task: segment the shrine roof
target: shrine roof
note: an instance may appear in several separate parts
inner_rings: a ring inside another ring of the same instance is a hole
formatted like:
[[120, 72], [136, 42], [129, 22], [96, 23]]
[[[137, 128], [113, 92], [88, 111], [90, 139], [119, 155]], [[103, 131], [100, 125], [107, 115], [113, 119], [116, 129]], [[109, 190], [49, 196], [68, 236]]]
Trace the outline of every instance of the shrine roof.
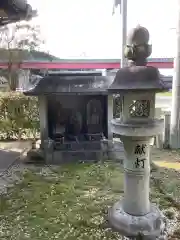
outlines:
[[0, 26], [7, 25], [7, 24], [16, 22], [24, 20], [29, 20], [37, 15], [37, 11], [32, 9], [31, 5], [28, 4], [26, 0], [8, 0], [10, 1], [5, 0], [1, 0], [0, 3]]
[[110, 86], [113, 81], [114, 78], [112, 77], [99, 76], [92, 74], [88, 73], [90, 74], [83, 75], [85, 76], [79, 74], [77, 75], [73, 74], [69, 75], [63, 75], [48, 76], [41, 78], [37, 79], [37, 80], [34, 84], [29, 86], [24, 92], [25, 95], [34, 96], [42, 95], [57, 94], [86, 94], [90, 95], [97, 94], [107, 94], [108, 87]]
[[[26, 61], [31, 62], [35, 61], [46, 62], [58, 61], [60, 59], [50, 54], [43, 52], [34, 50], [28, 51], [30, 50], [21, 49], [13, 48], [15, 49], [11, 49], [11, 58], [13, 63], [25, 62]], [[4, 48], [0, 48], [0, 63], [3, 62], [9, 62], [9, 50], [8, 50]], [[17, 57], [18, 55], [18, 59]]]

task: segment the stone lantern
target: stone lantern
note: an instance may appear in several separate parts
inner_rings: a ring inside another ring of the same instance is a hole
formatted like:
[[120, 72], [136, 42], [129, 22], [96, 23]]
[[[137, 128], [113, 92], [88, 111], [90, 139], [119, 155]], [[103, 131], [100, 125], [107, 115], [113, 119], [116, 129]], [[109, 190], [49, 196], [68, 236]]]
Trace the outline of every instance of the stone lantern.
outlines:
[[147, 62], [146, 59], [151, 53], [151, 46], [148, 44], [149, 40], [149, 35], [148, 30], [138, 25], [130, 34], [128, 40], [128, 44], [125, 50], [125, 56], [127, 57], [129, 64], [128, 66], [119, 70], [112, 84], [109, 89], [109, 94], [120, 94], [122, 97], [122, 110], [120, 118], [111, 120], [111, 128], [112, 132], [119, 135], [122, 142], [123, 142], [125, 155], [124, 166], [124, 199], [116, 203], [109, 211], [109, 220], [112, 227], [123, 235], [129, 237], [136, 237], [140, 235], [147, 237], [144, 239], [155, 239], [161, 235], [165, 228], [164, 217], [158, 208], [150, 203], [149, 196], [150, 166], [150, 143], [153, 137], [162, 132], [163, 124], [162, 120], [155, 119], [155, 95], [157, 92], [166, 91], [166, 87], [160, 77], [159, 71], [154, 67], [146, 66]]

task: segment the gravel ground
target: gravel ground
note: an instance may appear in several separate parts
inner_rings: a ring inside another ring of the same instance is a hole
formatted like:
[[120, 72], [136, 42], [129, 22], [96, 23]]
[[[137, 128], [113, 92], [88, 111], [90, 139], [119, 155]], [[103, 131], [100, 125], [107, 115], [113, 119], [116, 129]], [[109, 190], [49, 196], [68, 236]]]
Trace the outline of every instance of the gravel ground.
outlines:
[[20, 177], [27, 167], [26, 165], [22, 163], [23, 160], [26, 156], [27, 151], [30, 149], [30, 141], [12, 141], [8, 142], [0, 142], [0, 151], [2, 152], [0, 160], [1, 162], [0, 167], [1, 165], [0, 174], [0, 194], [6, 193], [7, 186], [8, 187], [10, 187], [22, 180]]
[[[54, 174], [55, 176], [54, 172], [56, 168], [55, 166], [47, 166], [39, 167], [32, 165], [23, 164], [22, 157], [20, 160], [18, 159], [6, 170], [0, 173], [0, 194], [5, 194], [7, 191], [7, 187], [11, 187], [16, 183], [23, 181], [22, 174], [28, 170], [32, 170], [32, 169], [38, 172], [43, 175], [47, 175], [46, 176]], [[180, 237], [176, 238], [175, 237], [171, 237], [172, 234], [177, 228], [180, 224], [179, 223], [180, 220], [178, 212], [176, 208], [172, 207], [169, 211], [174, 212], [174, 216], [173, 219], [168, 219], [167, 222], [167, 228], [165, 234], [166, 235], [159, 239], [167, 239], [169, 240], [172, 239], [180, 239]], [[162, 161], [178, 162], [179, 164], [180, 160], [180, 157], [179, 152], [175, 151], [176, 152], [170, 151], [172, 152], [164, 151], [154, 150], [152, 156], [153, 154], [153, 160], [161, 162]], [[20, 143], [18, 143], [13, 149], [11, 145], [15, 143], [10, 143], [6, 145], [4, 145], [4, 149], [8, 150], [8, 146], [9, 147], [14, 150], [16, 148], [21, 149], [21, 151], [19, 150], [20, 153], [22, 151], [22, 146], [24, 146]], [[179, 171], [176, 171], [178, 176], [179, 176]], [[28, 146], [29, 146], [29, 143], [24, 144]], [[1, 142], [0, 144], [0, 148], [2, 148]], [[27, 147], [26, 150], [24, 148], [24, 152], [27, 151]], [[129, 239], [124, 237], [123, 239]], [[166, 214], [166, 211], [163, 213]], [[155, 173], [155, 177], [157, 177], [156, 175]], [[168, 238], [167, 238], [167, 234], [168, 234]]]
[[[42, 166], [26, 165], [19, 161], [16, 161], [9, 169], [2, 174], [0, 176], [0, 194], [5, 194], [8, 187], [14, 186], [13, 185], [14, 183], [18, 183], [22, 181], [23, 179], [22, 177], [23, 173], [24, 173], [29, 170], [32, 170], [38, 174], [41, 175], [48, 177], [52, 177], [56, 178], [56, 167], [54, 166]], [[174, 218], [170, 220], [167, 219], [167, 226], [163, 236], [162, 234], [161, 238], [157, 238], [163, 240], [169, 239], [168, 240], [172, 238], [167, 237], [167, 235], [170, 236], [178, 226], [178, 216], [177, 211], [173, 208], [170, 210], [174, 212]], [[124, 237], [120, 238], [118, 239], [120, 240], [132, 240], [132, 239]], [[154, 239], [146, 239], [149, 240], [156, 240]]]

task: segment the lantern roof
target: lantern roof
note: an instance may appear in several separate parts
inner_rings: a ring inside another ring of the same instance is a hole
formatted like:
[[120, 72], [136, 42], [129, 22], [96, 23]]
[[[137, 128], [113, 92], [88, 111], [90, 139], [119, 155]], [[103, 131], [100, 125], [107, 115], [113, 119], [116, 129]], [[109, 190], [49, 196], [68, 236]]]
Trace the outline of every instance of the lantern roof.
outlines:
[[118, 71], [113, 82], [109, 88], [108, 91], [112, 93], [118, 93], [124, 91], [134, 91], [143, 90], [141, 91], [147, 90], [157, 92], [166, 91], [169, 89], [164, 82], [162, 77], [157, 69], [153, 67], [147, 66], [131, 66], [120, 69], [119, 71]]

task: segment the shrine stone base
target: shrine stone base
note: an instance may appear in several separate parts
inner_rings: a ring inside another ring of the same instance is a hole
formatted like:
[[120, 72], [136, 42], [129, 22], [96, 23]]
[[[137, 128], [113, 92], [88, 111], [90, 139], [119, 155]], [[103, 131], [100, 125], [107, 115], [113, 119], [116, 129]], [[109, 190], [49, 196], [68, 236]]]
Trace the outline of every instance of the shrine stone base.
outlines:
[[89, 161], [94, 162], [110, 160], [117, 161], [121, 163], [123, 162], [124, 156], [124, 149], [122, 143], [118, 140], [116, 139], [112, 141], [106, 140], [103, 142], [96, 143], [94, 142], [91, 143], [89, 142], [86, 148], [84, 147], [84, 143], [79, 143], [78, 145], [74, 143], [73, 144], [73, 150], [65, 150], [49, 149], [45, 150], [41, 144], [39, 148], [30, 150], [27, 155], [29, 160], [33, 159], [38, 162], [39, 158], [42, 162], [42, 158], [44, 162], [48, 164], [57, 165], [62, 163], [79, 162], [84, 162]]
[[72, 152], [64, 151], [64, 152], [56, 150], [51, 153], [46, 153], [41, 149], [31, 149], [27, 154], [28, 162], [42, 162], [42, 159], [44, 163], [52, 165], [56, 165], [64, 163], [77, 162], [89, 161], [96, 162], [101, 160], [102, 158], [102, 153], [100, 152], [87, 152], [89, 153], [83, 152], [78, 152], [80, 151]]
[[166, 239], [166, 236], [164, 236], [165, 222], [165, 218], [164, 216], [156, 206], [152, 205], [151, 204], [151, 209], [149, 213], [143, 216], [134, 216], [130, 215], [123, 210], [122, 203], [123, 202], [119, 201], [110, 209], [109, 214], [109, 221], [112, 228], [130, 239], [136, 239], [137, 236], [141, 236], [137, 234], [141, 234], [143, 240], [146, 239], [144, 240]]

